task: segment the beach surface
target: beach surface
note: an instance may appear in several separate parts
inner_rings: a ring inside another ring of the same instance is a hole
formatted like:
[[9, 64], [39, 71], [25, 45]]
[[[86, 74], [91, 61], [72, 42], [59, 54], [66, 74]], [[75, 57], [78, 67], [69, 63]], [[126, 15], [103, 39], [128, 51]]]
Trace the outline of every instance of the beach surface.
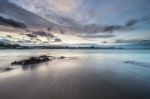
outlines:
[[[0, 50], [0, 99], [150, 99], [150, 50], [60, 50], [62, 49], [56, 50], [42, 50]], [[11, 66], [10, 63], [14, 61], [28, 58], [32, 56], [38, 56], [41, 55], [47, 55], [59, 57], [60, 56], [64, 56], [68, 58], [63, 59], [55, 60], [47, 62], [34, 65], [22, 66]], [[6, 71], [3, 70], [8, 67], [13, 69]]]

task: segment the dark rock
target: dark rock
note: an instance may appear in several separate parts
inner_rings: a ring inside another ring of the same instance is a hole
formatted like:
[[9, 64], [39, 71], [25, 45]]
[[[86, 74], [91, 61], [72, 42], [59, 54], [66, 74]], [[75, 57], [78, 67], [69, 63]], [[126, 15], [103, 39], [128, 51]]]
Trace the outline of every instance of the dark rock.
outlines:
[[150, 64], [146, 63], [144, 63], [136, 61], [125, 61], [124, 63], [128, 64], [132, 64], [133, 65], [146, 67], [150, 67]]
[[12, 68], [5, 68], [4, 71], [8, 71], [12, 70]]
[[137, 62], [131, 61], [126, 61], [123, 63], [134, 64]]
[[63, 59], [67, 57], [62, 56], [60, 57], [57, 58], [59, 59]]
[[19, 61], [12, 62], [11, 65], [28, 65], [40, 63], [45, 62], [52, 60], [53, 59], [49, 59], [49, 56], [43, 55], [44, 56], [35, 57], [31, 57], [28, 59], [23, 60]]

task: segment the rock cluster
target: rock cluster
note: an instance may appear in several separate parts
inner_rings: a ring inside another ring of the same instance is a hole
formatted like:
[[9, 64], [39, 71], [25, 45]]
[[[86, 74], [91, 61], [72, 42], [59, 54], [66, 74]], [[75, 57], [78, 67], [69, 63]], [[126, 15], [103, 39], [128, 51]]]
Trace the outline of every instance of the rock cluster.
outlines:
[[45, 62], [52, 60], [52, 59], [49, 58], [49, 56], [43, 55], [44, 56], [35, 57], [31, 57], [28, 59], [23, 60], [19, 61], [12, 62], [11, 65], [27, 65], [40, 63]]

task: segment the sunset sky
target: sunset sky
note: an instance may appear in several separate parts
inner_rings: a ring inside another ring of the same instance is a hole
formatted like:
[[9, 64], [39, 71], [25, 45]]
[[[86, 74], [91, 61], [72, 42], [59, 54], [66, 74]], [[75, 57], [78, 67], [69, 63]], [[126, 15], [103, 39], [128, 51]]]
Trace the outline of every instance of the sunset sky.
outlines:
[[[114, 44], [121, 43], [150, 43], [150, 0], [0, 0], [0, 41], [6, 42], [17, 43], [26, 45], [31, 44], [43, 45], [56, 44], [107, 44], [116, 43]], [[10, 20], [19, 24], [14, 26]]]

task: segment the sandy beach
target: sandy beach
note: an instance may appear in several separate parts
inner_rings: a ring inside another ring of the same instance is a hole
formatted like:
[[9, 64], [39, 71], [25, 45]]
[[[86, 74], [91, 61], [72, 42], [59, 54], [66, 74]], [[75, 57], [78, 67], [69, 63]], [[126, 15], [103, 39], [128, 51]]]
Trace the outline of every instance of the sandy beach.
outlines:
[[[10, 59], [7, 53], [10, 50], [0, 50], [0, 60], [1, 68], [8, 65], [12, 60], [22, 59], [31, 55], [41, 55], [43, 54], [61, 56], [59, 55], [64, 55], [71, 58], [66, 59], [62, 60], [56, 60], [36, 65], [32, 65], [24, 67], [25, 66], [12, 66], [13, 69], [9, 71], [0, 73], [0, 95], [1, 99], [150, 99], [150, 68], [148, 59], [149, 57], [150, 51], [146, 50], [128, 51], [115, 51], [107, 50], [103, 51], [95, 50], [40, 50], [17, 50], [19, 51], [13, 50], [10, 53], [12, 59]], [[138, 61], [134, 63], [136, 64], [126, 63], [123, 61]], [[140, 64], [142, 63], [146, 63], [144, 66]]]

